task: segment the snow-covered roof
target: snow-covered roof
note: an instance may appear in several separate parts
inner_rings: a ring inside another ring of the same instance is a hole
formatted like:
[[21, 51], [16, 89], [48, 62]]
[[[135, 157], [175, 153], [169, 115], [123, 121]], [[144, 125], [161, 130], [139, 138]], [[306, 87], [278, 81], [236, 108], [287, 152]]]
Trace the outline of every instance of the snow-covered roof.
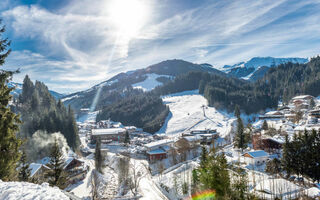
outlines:
[[245, 153], [244, 155], [247, 154], [251, 156], [253, 158], [264, 157], [268, 157], [266, 156], [270, 155], [263, 150], [259, 150], [257, 151], [253, 151]]
[[187, 136], [183, 138], [185, 139], [189, 142], [193, 142], [198, 141], [202, 139], [201, 136], [197, 135], [193, 136]]
[[154, 154], [162, 154], [166, 153], [166, 151], [162, 149], [158, 148], [159, 149], [152, 150], [147, 152], [147, 154], [153, 155]]
[[306, 131], [319, 130], [320, 128], [320, 126], [305, 126], [301, 125], [303, 126], [296, 126], [298, 127], [294, 128], [294, 131], [301, 131], [308, 130]]
[[285, 139], [280, 137], [271, 137], [268, 139], [270, 139], [276, 142], [281, 144], [285, 143]]
[[270, 111], [266, 113], [264, 114], [266, 115], [283, 115], [283, 113], [279, 111]]
[[167, 145], [173, 142], [172, 140], [166, 139], [162, 139], [164, 140], [160, 140], [146, 144], [144, 145], [148, 148], [151, 148], [164, 145]]
[[297, 100], [304, 99], [312, 97], [313, 99], [313, 96], [309, 95], [301, 95], [299, 96], [293, 97], [292, 100]]
[[81, 160], [74, 157], [70, 157], [67, 159], [66, 160], [64, 164], [64, 168], [66, 168], [74, 159], [78, 160], [78, 161], [83, 163], [84, 161]]
[[122, 133], [126, 131], [124, 128], [110, 128], [106, 129], [92, 129], [92, 135], [104, 135], [117, 134]]
[[40, 168], [41, 170], [41, 166], [42, 167], [49, 169], [51, 169], [47, 166], [42, 164], [36, 163], [31, 163], [29, 166], [30, 171], [31, 169], [30, 173], [30, 177], [33, 177]]

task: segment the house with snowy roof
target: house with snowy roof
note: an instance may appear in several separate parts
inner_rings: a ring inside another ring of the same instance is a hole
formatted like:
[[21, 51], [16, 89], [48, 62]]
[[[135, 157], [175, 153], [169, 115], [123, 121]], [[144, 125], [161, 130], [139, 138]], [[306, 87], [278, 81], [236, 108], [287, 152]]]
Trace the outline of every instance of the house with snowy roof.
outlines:
[[92, 129], [91, 134], [91, 139], [94, 143], [97, 140], [99, 140], [103, 142], [106, 141], [123, 141], [125, 136], [126, 130], [127, 129], [121, 128], [107, 128], [103, 129]]
[[244, 153], [243, 156], [245, 159], [246, 163], [253, 165], [261, 165], [267, 162], [269, 158], [269, 154], [263, 150], [260, 150], [256, 151], [252, 151]]
[[49, 167], [43, 164], [36, 163], [32, 163], [29, 165], [30, 173], [30, 178], [36, 182], [41, 183], [46, 181], [46, 177], [45, 179], [46, 173], [48, 173], [51, 169]]
[[174, 144], [174, 145], [180, 152], [181, 154], [181, 151], [188, 151], [195, 148], [199, 147], [201, 142], [203, 138], [199, 135], [196, 135], [192, 136], [187, 136], [179, 138]]
[[144, 145], [147, 150], [146, 153], [149, 161], [151, 162], [155, 162], [155, 161], [164, 159], [168, 157], [168, 154], [170, 154], [171, 148], [171, 146], [173, 142], [172, 140], [164, 139], [162, 140], [160, 140], [146, 144]]
[[282, 119], [284, 116], [283, 112], [279, 111], [271, 111], [264, 114], [265, 115], [261, 115], [260, 114], [259, 119], [263, 120], [262, 119], [266, 120], [267, 119]]
[[85, 178], [89, 168], [87, 165], [85, 165], [84, 161], [81, 160], [74, 157], [70, 157], [65, 161], [63, 169], [67, 172], [68, 176], [68, 180], [67, 184], [73, 184]]

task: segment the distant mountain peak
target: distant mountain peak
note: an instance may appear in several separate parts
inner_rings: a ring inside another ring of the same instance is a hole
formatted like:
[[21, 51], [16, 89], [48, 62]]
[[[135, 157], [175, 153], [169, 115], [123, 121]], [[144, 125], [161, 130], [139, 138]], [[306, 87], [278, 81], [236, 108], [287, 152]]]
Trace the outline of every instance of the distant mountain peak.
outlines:
[[[245, 62], [240, 62], [236, 64], [232, 65], [225, 65], [222, 67], [222, 71], [238, 78], [249, 79], [257, 71], [262, 67], [269, 67], [268, 68], [291, 62], [294, 63], [299, 63], [301, 64], [306, 63], [310, 60], [307, 58], [290, 57], [288, 58], [276, 58], [272, 57], [268, 56], [270, 57], [254, 57], [249, 60]], [[264, 68], [264, 72], [268, 71]], [[260, 72], [261, 74], [261, 69]]]

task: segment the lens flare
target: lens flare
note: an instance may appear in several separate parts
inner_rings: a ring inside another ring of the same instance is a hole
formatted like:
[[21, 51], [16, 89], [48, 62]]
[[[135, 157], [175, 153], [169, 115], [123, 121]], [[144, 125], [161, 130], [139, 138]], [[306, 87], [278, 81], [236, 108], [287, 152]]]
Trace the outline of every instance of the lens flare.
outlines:
[[213, 190], [207, 190], [193, 194], [190, 200], [214, 200], [216, 195], [216, 192]]

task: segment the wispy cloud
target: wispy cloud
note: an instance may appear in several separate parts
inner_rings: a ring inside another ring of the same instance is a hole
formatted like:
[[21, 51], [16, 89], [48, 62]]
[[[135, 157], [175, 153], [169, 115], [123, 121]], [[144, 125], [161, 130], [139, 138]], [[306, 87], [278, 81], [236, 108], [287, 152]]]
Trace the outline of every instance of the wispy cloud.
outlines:
[[[38, 5], [16, 5], [0, 4], [8, 10], [1, 13], [12, 35], [14, 52], [8, 59], [7, 68], [21, 67], [22, 72], [16, 79], [21, 79], [25, 73], [31, 74], [32, 78], [44, 81], [52, 88], [61, 91], [70, 91], [85, 89], [122, 71], [126, 71], [144, 67], [166, 59], [180, 58], [195, 62], [205, 62], [217, 65], [230, 64], [248, 59], [254, 56], [275, 56], [279, 57], [294, 56], [302, 57], [311, 56], [319, 53], [320, 15], [320, 0], [281, 0], [259, 1], [254, 0], [236, 1], [202, 1], [192, 2], [192, 6], [176, 5], [176, 1], [167, 1], [155, 0], [151, 1], [143, 0], [152, 10], [148, 23], [141, 28], [139, 34], [130, 38], [119, 36], [106, 12], [107, 8], [105, 1], [78, 0], [68, 4], [58, 10], [53, 11]], [[22, 45], [27, 41], [29, 45]]]

